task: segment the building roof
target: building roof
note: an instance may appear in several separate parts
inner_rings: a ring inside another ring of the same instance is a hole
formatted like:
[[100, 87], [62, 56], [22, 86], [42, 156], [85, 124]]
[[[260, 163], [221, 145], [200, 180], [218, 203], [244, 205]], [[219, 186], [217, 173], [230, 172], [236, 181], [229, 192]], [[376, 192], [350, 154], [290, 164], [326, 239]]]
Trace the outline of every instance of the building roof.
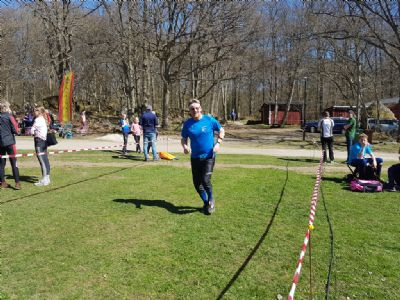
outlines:
[[[381, 98], [380, 103], [386, 105], [390, 104], [394, 104], [399, 103], [399, 97], [394, 97], [392, 98], [388, 98], [382, 99]], [[373, 101], [365, 103], [366, 107], [370, 106], [371, 104], [376, 103], [376, 99], [375, 101]]]

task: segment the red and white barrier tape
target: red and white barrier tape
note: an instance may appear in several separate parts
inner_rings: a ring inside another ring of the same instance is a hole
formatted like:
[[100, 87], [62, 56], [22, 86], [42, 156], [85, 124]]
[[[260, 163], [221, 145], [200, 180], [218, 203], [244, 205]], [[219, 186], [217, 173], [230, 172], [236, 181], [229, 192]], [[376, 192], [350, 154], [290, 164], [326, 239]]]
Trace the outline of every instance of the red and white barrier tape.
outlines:
[[[66, 153], [78, 152], [82, 151], [101, 150], [109, 149], [114, 148], [120, 148], [124, 146], [125, 145], [115, 145], [113, 146], [100, 147], [88, 148], [77, 149], [67, 150], [61, 150], [45, 152], [37, 153], [16, 154], [14, 155], [7, 155], [1, 156], [0, 154], [0, 159], [14, 158], [23, 157], [28, 157], [46, 155], [44, 154], [50, 155]], [[126, 145], [136, 145], [136, 143], [130, 143]]]
[[321, 179], [323, 171], [323, 157], [321, 157], [319, 166], [316, 172], [316, 179], [311, 200], [311, 204], [309, 218], [308, 227], [301, 250], [299, 259], [297, 263], [296, 270], [293, 278], [292, 283], [291, 289], [288, 296], [288, 300], [293, 300], [294, 298], [295, 290], [300, 277], [302, 266], [305, 256], [309, 241], [311, 232], [314, 228], [314, 223], [317, 204], [318, 200], [318, 196]]

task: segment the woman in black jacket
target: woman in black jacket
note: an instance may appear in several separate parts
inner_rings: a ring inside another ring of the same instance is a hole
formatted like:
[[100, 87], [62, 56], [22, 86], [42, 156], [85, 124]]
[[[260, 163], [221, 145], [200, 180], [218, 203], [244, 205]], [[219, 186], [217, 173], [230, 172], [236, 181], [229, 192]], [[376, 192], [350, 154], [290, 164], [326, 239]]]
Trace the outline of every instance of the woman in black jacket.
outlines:
[[[15, 119], [10, 112], [10, 104], [7, 102], [0, 102], [0, 156], [3, 156], [7, 154], [11, 156], [9, 159], [11, 164], [13, 176], [15, 181], [15, 189], [19, 190], [21, 188], [19, 176], [19, 170], [17, 166], [17, 161], [16, 157], [11, 157], [16, 155], [16, 144], [14, 135], [19, 133], [18, 125]], [[0, 171], [1, 189], [8, 188], [9, 184], [5, 180], [5, 171], [6, 159], [2, 157], [0, 164]]]

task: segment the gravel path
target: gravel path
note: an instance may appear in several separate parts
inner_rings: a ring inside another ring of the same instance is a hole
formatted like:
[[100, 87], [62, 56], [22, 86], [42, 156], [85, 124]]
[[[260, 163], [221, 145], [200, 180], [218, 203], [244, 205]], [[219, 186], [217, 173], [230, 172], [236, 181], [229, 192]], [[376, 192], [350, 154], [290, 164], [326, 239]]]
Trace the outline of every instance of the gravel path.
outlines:
[[[268, 155], [280, 157], [302, 157], [318, 159], [320, 155], [320, 150], [319, 146], [314, 149], [272, 148], [270, 144], [269, 146], [264, 146], [254, 143], [254, 147], [249, 146], [252, 142], [247, 140], [244, 142], [234, 139], [226, 138], [221, 148], [221, 154], [251, 154]], [[59, 150], [67, 150], [87, 148], [104, 147], [116, 146], [122, 144], [122, 136], [117, 134], [110, 134], [105, 136], [99, 137], [88, 136], [84, 137], [78, 137], [71, 139], [58, 139], [58, 145], [50, 147], [50, 151]], [[182, 152], [179, 136], [161, 136], [160, 134], [157, 144], [157, 151], [176, 152]], [[33, 137], [17, 137], [17, 149], [22, 150], [34, 150]], [[377, 152], [376, 155], [383, 158], [386, 161], [398, 161], [398, 155], [394, 153]], [[342, 161], [346, 159], [346, 152], [342, 151], [335, 151], [335, 157], [337, 161]], [[134, 145], [130, 145], [127, 149], [133, 149]], [[131, 136], [129, 142], [133, 142]]]

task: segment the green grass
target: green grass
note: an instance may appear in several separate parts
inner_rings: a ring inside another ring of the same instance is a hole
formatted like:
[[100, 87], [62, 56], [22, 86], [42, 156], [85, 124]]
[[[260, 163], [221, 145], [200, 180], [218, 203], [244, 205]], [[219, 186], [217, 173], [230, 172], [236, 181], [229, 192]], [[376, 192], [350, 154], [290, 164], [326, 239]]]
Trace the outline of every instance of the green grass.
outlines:
[[[315, 176], [289, 172], [285, 187], [286, 171], [270, 169], [219, 168], [218, 164], [245, 164], [307, 165], [307, 160], [290, 161], [264, 156], [219, 155], [213, 177], [217, 206], [215, 214], [207, 217], [199, 211], [201, 203], [192, 186], [190, 170], [173, 163], [165, 165], [131, 160], [138, 166], [118, 167], [53, 167], [51, 186], [38, 188], [31, 184], [40, 174], [39, 168], [23, 169], [23, 188], [20, 192], [9, 189], [1, 191], [1, 254], [2, 270], [1, 299], [215, 299], [225, 290], [224, 299], [275, 299], [277, 294], [287, 296], [307, 226], [310, 202]], [[399, 230], [399, 193], [362, 194], [349, 192], [340, 181], [344, 174], [329, 174], [323, 181], [322, 190], [312, 237], [312, 291], [315, 299], [323, 299], [330, 254], [329, 229], [323, 204], [324, 199], [334, 232], [334, 261], [332, 277], [331, 298], [344, 299], [398, 299], [400, 295]], [[57, 160], [100, 161], [120, 161], [107, 152], [84, 152], [57, 156]], [[308, 299], [310, 294], [308, 252], [296, 293], [296, 299]], [[265, 238], [253, 256], [249, 256], [268, 228]], [[240, 271], [247, 258], [248, 264]], [[277, 205], [277, 214], [273, 217]]]

